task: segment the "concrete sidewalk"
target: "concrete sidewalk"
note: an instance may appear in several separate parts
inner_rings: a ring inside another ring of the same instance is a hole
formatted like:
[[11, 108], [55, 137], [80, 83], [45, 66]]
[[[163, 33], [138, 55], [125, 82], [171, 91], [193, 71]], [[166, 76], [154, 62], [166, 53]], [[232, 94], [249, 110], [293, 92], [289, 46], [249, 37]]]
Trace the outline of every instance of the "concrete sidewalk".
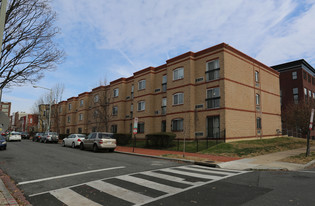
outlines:
[[[263, 155], [251, 158], [241, 158], [229, 157], [210, 155], [195, 153], [185, 153], [177, 151], [156, 150], [152, 149], [135, 148], [133, 152], [133, 147], [117, 147], [116, 152], [124, 153], [128, 154], [145, 156], [158, 158], [178, 160], [179, 161], [184, 161], [199, 164], [228, 169], [243, 170], [287, 170], [292, 171], [301, 170], [315, 163], [315, 159], [309, 163], [304, 165], [285, 162], [281, 162], [280, 160], [288, 157], [297, 155], [305, 152], [307, 148], [302, 148], [280, 152]], [[176, 158], [162, 157], [166, 155], [176, 155]], [[197, 159], [195, 160], [189, 160], [182, 158], [184, 156], [189, 159]], [[315, 146], [311, 147], [311, 151], [315, 151]]]
[[[306, 152], [306, 148], [301, 148], [297, 149], [285, 151], [258, 156], [250, 158], [246, 158], [242, 159], [218, 164], [218, 167], [223, 168], [229, 169], [244, 170], [282, 170], [295, 171], [304, 169], [313, 164], [315, 164], [315, 160], [312, 161], [306, 164], [297, 164], [285, 162], [282, 162], [281, 160], [288, 157], [298, 155]], [[315, 147], [311, 147], [311, 151], [315, 151]]]
[[13, 206], [17, 206], [19, 205], [16, 201], [12, 196], [9, 191], [8, 191], [1, 178], [0, 179], [0, 204], [1, 206], [3, 205], [7, 206], [8, 205]]

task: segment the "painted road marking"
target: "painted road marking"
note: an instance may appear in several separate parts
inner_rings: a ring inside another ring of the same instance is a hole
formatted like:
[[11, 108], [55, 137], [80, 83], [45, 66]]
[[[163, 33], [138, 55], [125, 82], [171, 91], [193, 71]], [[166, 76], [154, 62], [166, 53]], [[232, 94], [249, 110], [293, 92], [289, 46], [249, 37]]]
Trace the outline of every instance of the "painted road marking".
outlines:
[[82, 172], [74, 173], [63, 175], [57, 176], [46, 178], [39, 179], [35, 180], [27, 181], [18, 183], [17, 185], [22, 185], [34, 183], [46, 181], [51, 180], [63, 178], [68, 177], [80, 175], [93, 173], [98, 172], [110, 170], [121, 169], [126, 168], [123, 166], [119, 166], [121, 167], [103, 168], [105, 169], [91, 170]]
[[[51, 203], [53, 206], [53, 201], [60, 201], [70, 206], [74, 205], [78, 206], [91, 205], [96, 205], [108, 201], [108, 195], [119, 200], [124, 201], [128, 205], [136, 205], [138, 206], [147, 204], [151, 202], [155, 201], [175, 195], [181, 192], [187, 191], [198, 187], [234, 176], [250, 172], [248, 171], [236, 171], [197, 166], [188, 165], [186, 166], [182, 166], [135, 173], [102, 179], [81, 184], [81, 187], [89, 187], [91, 192], [91, 188], [100, 192], [97, 199], [88, 196], [84, 196], [84, 193], [80, 193], [76, 188], [78, 185], [37, 194], [29, 195], [31, 204], [32, 202], [32, 198], [39, 200], [41, 196], [52, 195], [58, 199], [51, 199]], [[145, 195], [135, 188], [131, 187], [124, 187], [124, 184], [132, 184], [144, 187], [150, 188], [151, 192], [157, 191], [159, 194], [153, 197]], [[116, 185], [114, 179], [122, 181]]]
[[153, 198], [134, 192], [112, 184], [101, 181], [95, 181], [93, 182], [87, 183], [87, 185], [97, 189], [101, 191], [111, 195], [122, 199], [135, 204], [140, 204], [149, 200]]
[[60, 189], [50, 192], [50, 194], [51, 194], [64, 203], [69, 206], [87, 205], [92, 206], [101, 206], [101, 205], [93, 201], [92, 201], [85, 197], [81, 195], [80, 195], [72, 190], [67, 188], [62, 188], [64, 189]]

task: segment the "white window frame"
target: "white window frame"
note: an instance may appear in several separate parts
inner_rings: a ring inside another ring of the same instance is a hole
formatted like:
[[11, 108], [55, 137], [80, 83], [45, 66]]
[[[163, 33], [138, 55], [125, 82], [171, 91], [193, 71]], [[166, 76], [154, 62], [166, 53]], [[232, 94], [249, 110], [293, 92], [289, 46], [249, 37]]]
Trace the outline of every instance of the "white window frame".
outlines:
[[68, 109], [70, 112], [72, 108], [72, 104], [70, 102], [68, 105]]
[[255, 70], [255, 82], [258, 83], [259, 81], [259, 72]]
[[173, 80], [177, 80], [184, 79], [184, 67], [179, 67], [181, 68], [177, 68], [173, 70]]
[[114, 106], [112, 112], [113, 117], [114, 116], [118, 115], [118, 107], [116, 106]]
[[79, 121], [82, 121], [83, 119], [83, 114], [81, 112], [79, 115]]
[[95, 103], [99, 101], [99, 95], [98, 94], [94, 96], [94, 101]]
[[[215, 80], [220, 78], [220, 64], [219, 59], [217, 59], [210, 61], [206, 62], [206, 81], [210, 81]], [[212, 64], [213, 62], [214, 66], [213, 68], [209, 68], [211, 67], [208, 65]], [[210, 75], [211, 77], [212, 75], [209, 74], [212, 72], [213, 72], [213, 76], [214, 77], [210, 79]]]
[[292, 79], [295, 80], [297, 79], [297, 73], [298, 72], [294, 71], [292, 73]]
[[[206, 105], [207, 109], [221, 108], [220, 107], [220, 97], [221, 99], [220, 92], [220, 87], [217, 87], [213, 88], [207, 89], [206, 94], [206, 103], [207, 103]], [[212, 107], [209, 106], [209, 102], [207, 101], [213, 101], [212, 105], [215, 105]], [[216, 105], [216, 101], [218, 102], [218, 106], [214, 106]], [[209, 95], [209, 90], [211, 93], [211, 95]]]
[[258, 94], [256, 94], [256, 104], [257, 106], [260, 105], [260, 100], [261, 102], [260, 98], [260, 95]]
[[84, 104], [84, 100], [82, 98], [80, 101], [80, 106], [83, 106]]
[[114, 97], [118, 97], [119, 95], [119, 88], [115, 88], [113, 91], [113, 95]]
[[69, 116], [67, 116], [67, 122], [70, 123], [71, 121], [71, 117]]
[[146, 80], [140, 80], [138, 83], [138, 90], [144, 90], [146, 87]]
[[184, 93], [180, 92], [181, 93], [177, 93], [173, 94], [173, 105], [180, 105], [184, 104]]
[[145, 109], [145, 101], [140, 101], [137, 103], [138, 107], [138, 111], [144, 111]]

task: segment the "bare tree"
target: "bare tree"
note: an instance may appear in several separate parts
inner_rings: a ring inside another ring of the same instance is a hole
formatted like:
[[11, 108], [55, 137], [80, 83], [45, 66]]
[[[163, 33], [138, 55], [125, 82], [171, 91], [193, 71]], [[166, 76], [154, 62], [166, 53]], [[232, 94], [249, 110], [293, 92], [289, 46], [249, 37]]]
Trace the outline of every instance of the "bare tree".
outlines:
[[0, 84], [0, 88], [9, 87], [13, 85], [21, 85], [28, 82], [32, 83], [36, 82], [43, 77], [43, 72], [47, 70], [51, 70], [55, 68], [57, 64], [63, 60], [64, 52], [57, 47], [53, 40], [54, 37], [58, 34], [59, 29], [53, 25], [56, 19], [56, 15], [49, 5], [49, 0], [9, 0], [7, 9], [3, 43], [2, 52], [0, 58], [0, 76], [1, 80]]
[[36, 101], [33, 108], [34, 113], [39, 114], [38, 120], [44, 131], [48, 128], [49, 116], [49, 105], [51, 102], [52, 106], [51, 119], [51, 123], [54, 127], [56, 129], [60, 128], [59, 127], [59, 120], [60, 118], [58, 104], [62, 99], [63, 94], [64, 90], [64, 84], [58, 83], [52, 88], [52, 92], [47, 92]]
[[307, 134], [309, 130], [309, 124], [311, 112], [312, 108], [315, 108], [315, 102], [311, 99], [308, 100], [310, 101], [303, 101], [298, 104], [293, 103], [287, 106], [285, 111], [282, 114], [282, 118], [287, 129], [293, 130], [297, 130], [301, 132], [303, 136], [307, 135]]

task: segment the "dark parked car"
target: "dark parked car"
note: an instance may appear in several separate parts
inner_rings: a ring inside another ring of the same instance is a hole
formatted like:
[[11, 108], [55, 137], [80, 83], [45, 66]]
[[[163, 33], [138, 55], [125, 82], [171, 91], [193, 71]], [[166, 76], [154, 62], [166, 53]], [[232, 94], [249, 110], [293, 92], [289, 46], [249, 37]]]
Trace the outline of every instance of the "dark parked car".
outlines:
[[21, 135], [22, 139], [29, 139], [30, 137], [30, 135], [26, 132], [21, 132]]
[[7, 144], [6, 139], [2, 136], [0, 136], [0, 151], [2, 149], [6, 150]]
[[44, 133], [36, 133], [32, 140], [36, 142], [40, 142], [41, 139]]

